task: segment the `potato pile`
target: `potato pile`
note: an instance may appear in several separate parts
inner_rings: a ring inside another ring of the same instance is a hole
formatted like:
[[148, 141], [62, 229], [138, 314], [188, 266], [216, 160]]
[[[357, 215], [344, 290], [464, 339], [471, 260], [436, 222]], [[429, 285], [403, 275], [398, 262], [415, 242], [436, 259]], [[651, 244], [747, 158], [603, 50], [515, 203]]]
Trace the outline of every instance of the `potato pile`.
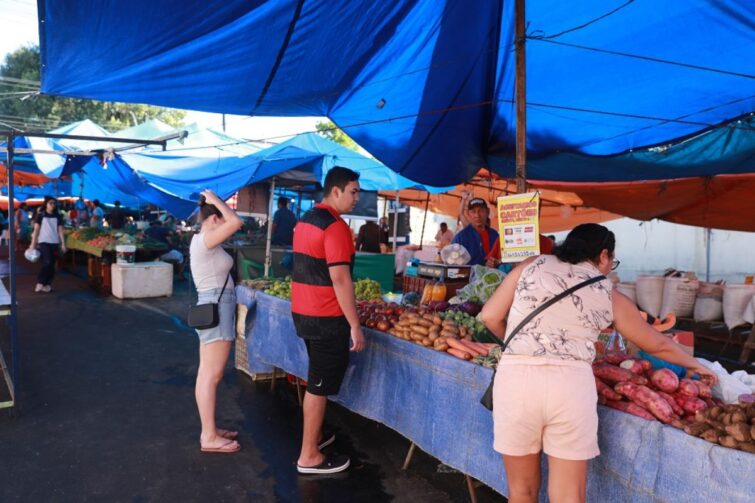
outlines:
[[482, 365], [485, 365], [492, 349], [497, 344], [474, 342], [473, 337], [474, 329], [467, 326], [457, 324], [453, 319], [443, 319], [439, 314], [428, 312], [420, 312], [405, 311], [400, 317], [397, 324], [387, 332], [392, 335], [441, 352], [445, 352], [454, 357]]
[[717, 406], [696, 413], [694, 422], [684, 426], [684, 431], [689, 434], [720, 445], [726, 447], [733, 448], [755, 454], [755, 403], [745, 404], [736, 404]]
[[422, 315], [412, 312], [404, 312], [400, 317], [398, 323], [387, 332], [404, 340], [413, 341], [418, 344], [435, 349], [435, 350], [445, 352], [449, 347], [446, 341], [447, 337], [457, 337], [460, 335], [459, 330], [452, 321], [443, 321], [439, 315], [427, 313]]

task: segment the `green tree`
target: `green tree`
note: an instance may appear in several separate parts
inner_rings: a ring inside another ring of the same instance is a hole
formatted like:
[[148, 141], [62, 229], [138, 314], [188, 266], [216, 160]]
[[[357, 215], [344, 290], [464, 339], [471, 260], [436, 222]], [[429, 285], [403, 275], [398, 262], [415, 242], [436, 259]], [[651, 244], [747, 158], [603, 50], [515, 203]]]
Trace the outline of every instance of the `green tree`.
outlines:
[[357, 151], [361, 150], [358, 144], [341, 129], [336, 126], [332, 121], [326, 120], [328, 121], [318, 121], [316, 124], [316, 129], [319, 134], [333, 141], [353, 150]]
[[77, 121], [88, 119], [113, 132], [132, 126], [151, 118], [160, 120], [174, 127], [182, 127], [186, 111], [136, 104], [129, 104], [38, 95], [40, 75], [40, 55], [38, 46], [27, 46], [7, 55], [4, 63], [0, 68], [0, 130], [10, 126], [23, 130], [48, 130]]

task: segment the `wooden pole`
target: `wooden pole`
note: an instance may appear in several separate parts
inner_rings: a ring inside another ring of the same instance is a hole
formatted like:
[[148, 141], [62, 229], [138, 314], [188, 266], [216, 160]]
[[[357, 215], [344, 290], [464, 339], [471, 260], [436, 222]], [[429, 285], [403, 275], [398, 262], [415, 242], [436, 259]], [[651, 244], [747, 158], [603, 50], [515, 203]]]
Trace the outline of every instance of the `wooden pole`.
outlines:
[[12, 383], [9, 383], [11, 395], [14, 402], [20, 374], [19, 369], [20, 360], [18, 356], [19, 351], [18, 340], [17, 297], [17, 289], [16, 280], [17, 270], [15, 245], [16, 241], [15, 214], [14, 173], [14, 144], [15, 138], [13, 134], [9, 134], [7, 146], [8, 204], [9, 239], [8, 244], [9, 262], [10, 314], [8, 320], [11, 339], [10, 343], [12, 367], [11, 371]]
[[424, 211], [424, 215], [421, 233], [420, 243], [419, 247], [421, 251], [423, 248], [424, 236], [425, 230], [428, 211], [429, 207], [430, 194], [428, 191]]
[[270, 194], [267, 229], [265, 261], [264, 266], [264, 277], [269, 277], [272, 267], [272, 252], [271, 247], [274, 204], [274, 197], [276, 182], [276, 177], [271, 178], [270, 190]]
[[399, 192], [397, 189], [395, 197], [395, 201], [393, 229], [393, 252], [396, 253], [398, 248], [397, 243], [398, 216], [399, 218], [398, 212], [400, 200], [399, 196]]
[[526, 78], [525, 35], [526, 31], [525, 0], [515, 0], [515, 45], [516, 67], [515, 81], [516, 101], [516, 179], [517, 193], [524, 193], [527, 189], [526, 156]]

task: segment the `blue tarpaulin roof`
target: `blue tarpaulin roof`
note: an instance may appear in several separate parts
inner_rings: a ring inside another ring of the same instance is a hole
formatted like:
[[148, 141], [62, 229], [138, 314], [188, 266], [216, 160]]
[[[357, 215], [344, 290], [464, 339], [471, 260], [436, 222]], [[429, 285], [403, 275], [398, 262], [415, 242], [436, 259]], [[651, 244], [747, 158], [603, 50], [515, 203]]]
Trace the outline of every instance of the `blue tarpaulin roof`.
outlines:
[[[406, 177], [435, 186], [463, 182], [485, 165], [505, 176], [512, 176], [515, 129], [514, 83], [514, 0], [468, 2], [461, 0], [414, 0], [333, 2], [293, 0], [207, 2], [196, 0], [131, 1], [93, 0], [62, 2], [39, 0], [43, 93], [111, 101], [137, 102], [215, 112], [256, 115], [329, 116], [378, 159]], [[527, 7], [527, 92], [528, 176], [535, 179], [578, 181], [630, 180], [752, 172], [755, 148], [749, 115], [755, 107], [755, 3], [720, 0], [658, 0], [654, 2], [528, 0]], [[696, 154], [693, 160], [664, 149], [647, 149], [684, 140]], [[710, 129], [720, 133], [710, 150], [711, 136], [696, 136]], [[113, 36], [113, 19], [117, 20], [118, 37]]]
[[375, 191], [416, 187], [435, 192], [445, 191], [449, 188], [423, 187], [395, 173], [379, 162], [313, 133], [297, 136], [287, 141], [256, 153], [241, 157], [233, 156], [214, 148], [196, 149], [181, 151], [123, 153], [108, 163], [108, 169], [103, 170], [95, 158], [83, 168], [92, 178], [99, 177], [108, 178], [107, 185], [147, 200], [182, 218], [189, 216], [194, 211], [200, 192], [206, 188], [212, 189], [225, 199], [245, 186], [278, 176], [303, 182], [322, 182], [327, 172], [335, 166], [346, 166], [360, 173], [360, 185], [365, 190]]

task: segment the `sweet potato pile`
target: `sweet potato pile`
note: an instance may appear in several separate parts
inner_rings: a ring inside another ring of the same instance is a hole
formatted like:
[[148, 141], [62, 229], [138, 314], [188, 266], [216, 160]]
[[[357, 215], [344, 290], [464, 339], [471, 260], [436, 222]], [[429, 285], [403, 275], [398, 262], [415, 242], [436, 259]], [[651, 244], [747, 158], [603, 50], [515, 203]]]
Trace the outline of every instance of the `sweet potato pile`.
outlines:
[[675, 373], [668, 369], [653, 370], [650, 362], [632, 357], [624, 353], [612, 352], [597, 360], [593, 365], [599, 403], [650, 420], [658, 420], [691, 434], [726, 447], [736, 448], [749, 452], [755, 452], [755, 404], [743, 405], [726, 405], [713, 397], [708, 383], [690, 379], [679, 379]]

